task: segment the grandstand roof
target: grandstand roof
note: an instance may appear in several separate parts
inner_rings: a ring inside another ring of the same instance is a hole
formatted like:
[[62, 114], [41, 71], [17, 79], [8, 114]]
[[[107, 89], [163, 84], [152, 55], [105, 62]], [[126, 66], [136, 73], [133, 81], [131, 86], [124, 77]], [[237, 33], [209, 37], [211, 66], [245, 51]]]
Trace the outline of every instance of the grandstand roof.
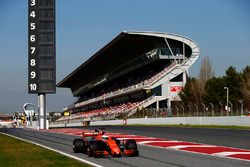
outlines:
[[152, 32], [139, 32], [123, 31], [115, 38], [86, 61], [77, 68], [70, 74], [57, 84], [58, 87], [68, 87], [66, 88], [78, 87], [95, 79], [100, 76], [105, 74], [113, 69], [118, 67], [123, 64], [155, 48], [160, 47], [167, 47], [165, 39], [168, 39], [168, 43], [177, 42], [182, 42], [186, 44], [191, 47], [193, 52], [196, 45], [196, 43], [190, 39], [178, 35], [166, 33]]

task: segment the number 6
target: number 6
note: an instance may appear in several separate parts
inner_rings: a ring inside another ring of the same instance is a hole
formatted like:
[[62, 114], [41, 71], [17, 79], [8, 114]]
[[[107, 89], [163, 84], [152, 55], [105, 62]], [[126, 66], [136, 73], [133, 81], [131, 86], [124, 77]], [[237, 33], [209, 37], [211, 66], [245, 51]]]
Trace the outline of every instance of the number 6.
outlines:
[[30, 37], [30, 41], [33, 42], [35, 42], [35, 35], [31, 35]]

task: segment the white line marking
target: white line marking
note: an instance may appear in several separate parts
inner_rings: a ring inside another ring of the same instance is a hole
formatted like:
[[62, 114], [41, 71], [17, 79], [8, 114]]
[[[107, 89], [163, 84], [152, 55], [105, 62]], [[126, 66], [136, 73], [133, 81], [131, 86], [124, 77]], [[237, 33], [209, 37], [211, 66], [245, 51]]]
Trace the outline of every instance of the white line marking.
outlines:
[[176, 143], [180, 142], [182, 141], [178, 141], [172, 140], [174, 141], [146, 141], [136, 142], [139, 144], [146, 144], [155, 142], [160, 143], [173, 143], [171, 142]]
[[[157, 138], [143, 138], [129, 137], [119, 137], [116, 139], [122, 140], [135, 139], [135, 140], [139, 139], [148, 140], [153, 140]], [[138, 142], [137, 141], [137, 143], [138, 143]]]
[[17, 139], [20, 140], [30, 143], [31, 143], [44, 148], [58, 153], [60, 154], [71, 158], [82, 162], [96, 167], [104, 167], [102, 166], [89, 161], [82, 159], [72, 155], [68, 154], [52, 148], [46, 146], [35, 142], [20, 138], [6, 133], [0, 132], [1, 134], [9, 136]]
[[219, 153], [214, 153], [211, 155], [221, 156], [219, 157], [224, 157], [233, 155], [238, 154], [249, 154], [250, 156], [250, 152], [217, 152]]
[[193, 147], [197, 148], [204, 147], [215, 147], [217, 146], [207, 145], [179, 145], [175, 146], [170, 146], [166, 148], [177, 149], [179, 149]]

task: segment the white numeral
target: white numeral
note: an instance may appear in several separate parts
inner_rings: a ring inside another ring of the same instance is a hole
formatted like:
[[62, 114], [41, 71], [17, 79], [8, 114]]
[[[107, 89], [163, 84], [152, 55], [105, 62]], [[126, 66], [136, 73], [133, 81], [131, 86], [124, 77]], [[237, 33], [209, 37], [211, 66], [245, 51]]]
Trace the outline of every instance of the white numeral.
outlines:
[[30, 47], [31, 51], [31, 54], [35, 54], [34, 53], [36, 49], [36, 47]]
[[36, 76], [36, 74], [33, 70], [30, 74], [32, 79], [34, 79]]
[[35, 91], [37, 89], [37, 85], [35, 84], [30, 84], [29, 87], [30, 85], [30, 90], [33, 91]]
[[31, 35], [30, 37], [30, 41], [33, 42], [35, 42], [35, 35]]
[[36, 17], [35, 12], [36, 11], [32, 11], [30, 14], [30, 18], [31, 17], [35, 18]]
[[30, 64], [31, 66], [35, 66], [36, 64], [36, 63], [35, 59], [31, 59]]
[[35, 4], [35, 0], [31, 0], [31, 4], [29, 5], [34, 6]]
[[36, 28], [35, 25], [35, 23], [30, 23], [30, 29], [33, 30]]

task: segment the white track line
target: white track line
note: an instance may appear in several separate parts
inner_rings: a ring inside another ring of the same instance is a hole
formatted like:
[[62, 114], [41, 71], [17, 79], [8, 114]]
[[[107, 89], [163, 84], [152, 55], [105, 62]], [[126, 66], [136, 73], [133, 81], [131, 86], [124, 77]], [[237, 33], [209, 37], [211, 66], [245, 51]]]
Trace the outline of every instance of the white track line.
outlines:
[[169, 146], [166, 148], [176, 149], [180, 149], [192, 147], [198, 148], [205, 147], [216, 147], [218, 146], [206, 145], [178, 145], [176, 146]]
[[[143, 144], [141, 145], [145, 144], [154, 143], [154, 142], [161, 143], [177, 143], [182, 141], [175, 141], [177, 140], [169, 141], [155, 141], [151, 140], [153, 141], [146, 141], [136, 142], [139, 144]], [[164, 146], [163, 147], [164, 149]]]
[[[144, 138], [130, 137], [119, 137], [116, 139], [123, 140], [133, 139], [138, 140], [136, 139], [140, 140], [138, 139], [147, 140], [153, 140], [157, 138]], [[137, 143], [139, 143], [138, 141]]]
[[9, 136], [17, 139], [20, 140], [30, 143], [31, 143], [44, 148], [58, 153], [60, 154], [71, 158], [82, 162], [93, 166], [96, 167], [104, 167], [102, 166], [89, 161], [82, 159], [72, 155], [68, 154], [52, 148], [46, 146], [35, 142], [24, 139], [8, 134], [1, 132], [0, 132], [1, 134]]
[[220, 156], [221, 157], [225, 157], [237, 154], [249, 154], [250, 156], [250, 152], [220, 152], [216, 153], [211, 154], [213, 155]]

